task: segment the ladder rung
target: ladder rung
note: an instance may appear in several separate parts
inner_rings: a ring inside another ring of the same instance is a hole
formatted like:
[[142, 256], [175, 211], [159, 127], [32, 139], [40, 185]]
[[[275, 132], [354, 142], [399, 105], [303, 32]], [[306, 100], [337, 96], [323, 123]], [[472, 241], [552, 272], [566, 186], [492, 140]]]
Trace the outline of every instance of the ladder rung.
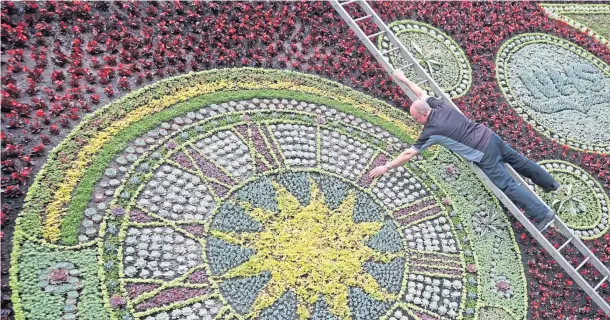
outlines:
[[588, 261], [589, 259], [590, 261], [590, 256], [587, 256], [585, 260], [574, 270], [577, 271], [585, 265]]
[[380, 54], [383, 55], [384, 55], [394, 51], [399, 50], [399, 47], [389, 50], [387, 50]]
[[345, 2], [341, 3], [341, 6], [343, 6], [347, 5], [351, 3], [357, 2], [360, 0], [352, 0]]
[[424, 80], [422, 81], [416, 84], [418, 85], [418, 86], [427, 82], [428, 82], [428, 80]]
[[593, 291], [596, 291], [608, 278], [608, 276], [606, 276], [594, 287]]
[[385, 31], [381, 31], [379, 32], [374, 34], [368, 35], [367, 34], [367, 38], [368, 38], [380, 35], [384, 33], [385, 33]]
[[558, 251], [560, 251], [570, 243], [573, 239], [574, 238], [569, 238], [565, 243], [558, 248]]
[[372, 17], [372, 15], [368, 15], [360, 18], [355, 19], [354, 22], [358, 22], [365, 19]]
[[409, 67], [414, 65], [414, 63], [409, 63], [411, 64], [408, 64], [398, 68], [398, 70], [402, 70]]

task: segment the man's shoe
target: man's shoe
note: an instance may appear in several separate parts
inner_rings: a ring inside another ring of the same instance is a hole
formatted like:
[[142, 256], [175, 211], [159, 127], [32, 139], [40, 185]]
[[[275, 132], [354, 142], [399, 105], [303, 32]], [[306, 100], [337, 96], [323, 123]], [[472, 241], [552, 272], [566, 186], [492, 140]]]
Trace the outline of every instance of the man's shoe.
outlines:
[[555, 212], [552, 210], [550, 210], [544, 218], [540, 221], [536, 223], [536, 228], [541, 232], [543, 231], [554, 221], [555, 217]]
[[558, 190], [559, 189], [561, 185], [557, 182], [555, 181], [552, 186], [547, 188], [543, 188], [543, 190], [546, 194], [547, 193]]

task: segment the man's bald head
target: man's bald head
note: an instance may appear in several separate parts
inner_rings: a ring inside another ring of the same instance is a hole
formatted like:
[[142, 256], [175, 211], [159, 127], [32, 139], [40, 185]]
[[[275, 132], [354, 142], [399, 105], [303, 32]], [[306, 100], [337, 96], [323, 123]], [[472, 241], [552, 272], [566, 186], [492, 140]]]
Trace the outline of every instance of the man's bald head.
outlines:
[[427, 119], [431, 109], [427, 102], [424, 100], [419, 99], [415, 101], [414, 101], [410, 107], [410, 115], [414, 118], [417, 123], [423, 124], [427, 123]]

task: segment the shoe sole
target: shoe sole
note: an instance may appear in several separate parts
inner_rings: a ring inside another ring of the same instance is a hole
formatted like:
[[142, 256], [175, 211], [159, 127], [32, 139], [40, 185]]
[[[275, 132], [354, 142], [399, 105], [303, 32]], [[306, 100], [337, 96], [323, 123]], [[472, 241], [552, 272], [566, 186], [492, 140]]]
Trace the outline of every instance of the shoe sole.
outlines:
[[540, 229], [537, 229], [541, 232], [543, 232], [545, 230], [554, 222], [555, 218], [555, 214], [553, 214], [549, 220], [549, 221], [545, 223], [544, 227]]

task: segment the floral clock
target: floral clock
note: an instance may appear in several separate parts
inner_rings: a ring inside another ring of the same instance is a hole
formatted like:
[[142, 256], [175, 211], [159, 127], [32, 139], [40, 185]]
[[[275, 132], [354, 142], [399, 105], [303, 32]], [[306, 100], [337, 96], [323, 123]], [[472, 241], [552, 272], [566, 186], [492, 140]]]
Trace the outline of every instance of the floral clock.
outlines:
[[387, 162], [410, 145], [419, 129], [405, 114], [380, 101], [333, 82], [308, 75], [291, 72], [245, 68], [208, 71], [165, 80], [120, 99], [85, 120], [53, 152], [30, 191], [15, 234], [11, 280], [18, 319], [432, 319], [524, 319], [527, 315], [524, 273], [514, 236], [498, 204], [460, 160], [446, 151], [433, 150], [416, 161], [371, 181], [367, 175], [371, 168]]

